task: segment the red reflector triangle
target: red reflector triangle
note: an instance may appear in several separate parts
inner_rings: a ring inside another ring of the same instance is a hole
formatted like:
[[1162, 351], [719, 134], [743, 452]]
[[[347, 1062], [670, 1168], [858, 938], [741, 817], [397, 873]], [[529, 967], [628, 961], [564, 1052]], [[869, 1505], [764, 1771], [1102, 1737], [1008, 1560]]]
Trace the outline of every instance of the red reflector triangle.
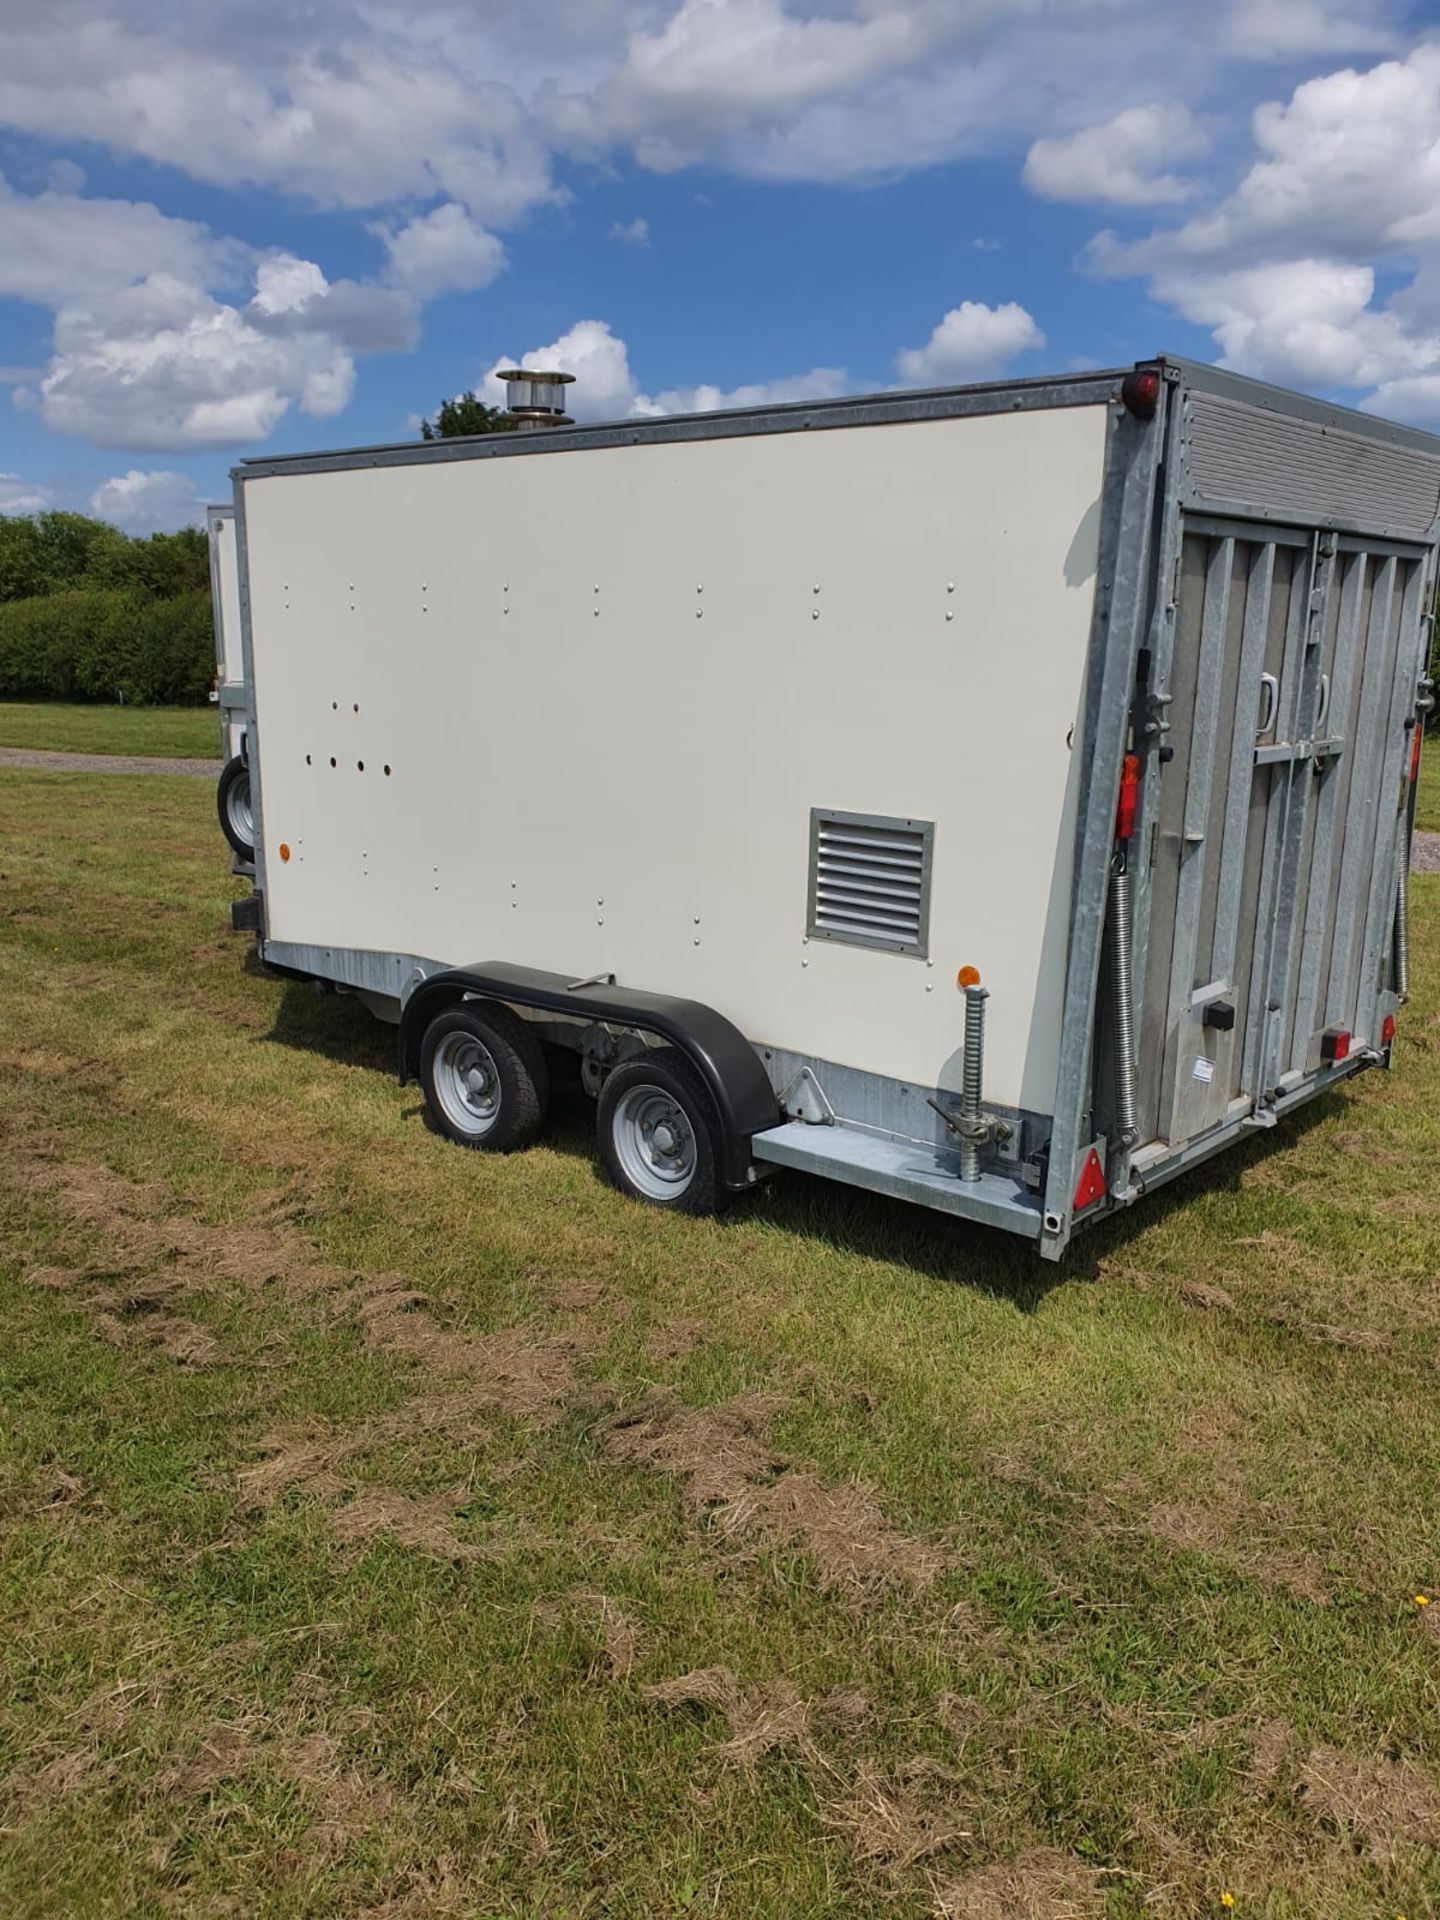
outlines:
[[1104, 1172], [1097, 1151], [1092, 1147], [1087, 1156], [1074, 1194], [1073, 1205], [1075, 1211], [1081, 1211], [1106, 1196], [1106, 1186]]

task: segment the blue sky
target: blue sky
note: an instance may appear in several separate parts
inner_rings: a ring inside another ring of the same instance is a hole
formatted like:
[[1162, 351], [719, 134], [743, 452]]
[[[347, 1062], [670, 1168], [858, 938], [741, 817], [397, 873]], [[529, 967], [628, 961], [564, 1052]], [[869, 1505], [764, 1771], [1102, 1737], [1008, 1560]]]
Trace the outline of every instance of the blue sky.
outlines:
[[176, 524], [228, 490], [228, 467], [246, 454], [408, 437], [417, 415], [520, 355], [562, 361], [578, 376], [573, 410], [590, 418], [1124, 363], [1163, 347], [1440, 428], [1440, 14], [1405, 0], [1224, 0], [1207, 7], [1105, 0], [419, 0], [255, 0], [243, 13], [150, 0], [59, 0], [47, 9], [0, 10], [0, 511], [91, 507], [137, 530]]

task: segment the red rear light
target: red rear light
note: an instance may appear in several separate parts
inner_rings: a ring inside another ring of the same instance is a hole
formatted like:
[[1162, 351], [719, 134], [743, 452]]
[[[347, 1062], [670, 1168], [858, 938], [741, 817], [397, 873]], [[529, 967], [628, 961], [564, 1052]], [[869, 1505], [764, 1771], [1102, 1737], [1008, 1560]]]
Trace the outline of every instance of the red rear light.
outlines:
[[1351, 1044], [1351, 1031], [1337, 1028], [1328, 1030], [1322, 1035], [1321, 1050], [1323, 1060], [1331, 1064], [1341, 1062], [1348, 1058]]
[[1388, 1048], [1393, 1044], [1398, 1026], [1394, 1014], [1389, 1014], [1384, 1017], [1381, 1034], [1382, 1046]]
[[1160, 374], [1150, 369], [1137, 369], [1124, 378], [1121, 388], [1121, 398], [1128, 411], [1137, 419], [1148, 421], [1154, 418], [1157, 409], [1161, 388]]
[[1414, 733], [1409, 772], [1409, 782], [1413, 786], [1418, 779], [1422, 741], [1423, 729], [1417, 721], [1414, 727]]
[[1106, 1196], [1106, 1186], [1104, 1173], [1097, 1151], [1092, 1147], [1088, 1153], [1074, 1194], [1073, 1205], [1074, 1212], [1080, 1212]]
[[1137, 808], [1140, 761], [1136, 754], [1126, 754], [1123, 761], [1120, 790], [1116, 813], [1115, 836], [1117, 840], [1126, 841], [1133, 835]]

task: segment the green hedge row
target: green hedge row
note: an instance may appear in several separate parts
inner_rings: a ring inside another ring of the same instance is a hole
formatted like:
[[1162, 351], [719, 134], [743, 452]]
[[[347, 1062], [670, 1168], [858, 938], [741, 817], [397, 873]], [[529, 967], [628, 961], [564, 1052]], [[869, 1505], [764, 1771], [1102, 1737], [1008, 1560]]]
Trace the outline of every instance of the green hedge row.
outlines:
[[215, 675], [215, 646], [210, 592], [199, 587], [160, 600], [128, 587], [78, 589], [0, 603], [0, 698], [124, 702], [130, 704], [205, 704]]

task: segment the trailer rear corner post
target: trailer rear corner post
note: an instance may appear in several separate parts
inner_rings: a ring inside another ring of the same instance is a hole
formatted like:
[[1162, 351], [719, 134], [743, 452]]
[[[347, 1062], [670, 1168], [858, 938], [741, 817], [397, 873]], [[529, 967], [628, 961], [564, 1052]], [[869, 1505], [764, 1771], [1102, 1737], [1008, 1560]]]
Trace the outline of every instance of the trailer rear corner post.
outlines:
[[[1101, 1149], [1095, 1129], [1096, 1102], [1094, 1081], [1102, 949], [1110, 934], [1118, 1108], [1133, 1107], [1133, 1055], [1127, 1055], [1134, 985], [1123, 970], [1130, 945], [1128, 883], [1116, 884], [1116, 816], [1126, 764], [1139, 657], [1154, 599], [1153, 564], [1157, 514], [1179, 517], [1174, 461], [1163, 458], [1168, 423], [1172, 450], [1178, 438], [1174, 401], [1179, 384], [1173, 370], [1146, 367], [1127, 379], [1111, 407], [1098, 572], [1087, 676], [1080, 774], [1081, 809], [1077, 823], [1061, 1046], [1039, 1252], [1048, 1260], [1061, 1258], [1072, 1236], [1074, 1216], [1110, 1195], [1125, 1196], [1128, 1156], [1136, 1131], [1133, 1113], [1121, 1119], [1113, 1158]], [[1094, 1162], [1105, 1169], [1103, 1192], [1095, 1194]], [[1138, 394], [1131, 384], [1146, 375]]]

